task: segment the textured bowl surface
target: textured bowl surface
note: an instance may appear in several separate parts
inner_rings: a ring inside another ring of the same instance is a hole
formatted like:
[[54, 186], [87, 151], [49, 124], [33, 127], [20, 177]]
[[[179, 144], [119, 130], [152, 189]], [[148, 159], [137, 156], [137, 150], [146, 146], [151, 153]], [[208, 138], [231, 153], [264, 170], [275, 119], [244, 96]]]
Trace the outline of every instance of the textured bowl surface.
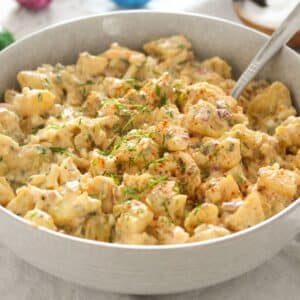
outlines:
[[[22, 258], [39, 268], [61, 278], [86, 286], [107, 291], [132, 294], [157, 294], [181, 292], [209, 286], [235, 277], [256, 267], [274, 255], [291, 240], [300, 229], [300, 203], [298, 199], [291, 206], [272, 218], [252, 228], [218, 240], [199, 243], [167, 246], [132, 246], [109, 244], [79, 239], [32, 226], [0, 206], [0, 240]], [[44, 63], [74, 63], [79, 52], [87, 50], [92, 53], [97, 53], [107, 48], [109, 44], [116, 41], [129, 47], [139, 49], [145, 41], [173, 34], [184, 33], [193, 44], [196, 55], [200, 58], [218, 55], [228, 60], [233, 66], [236, 76], [244, 69], [267, 37], [247, 28], [222, 20], [199, 15], [138, 11], [107, 14], [85, 18], [62, 24], [46, 29], [16, 43], [0, 53], [0, 94], [7, 88], [16, 86], [16, 75], [19, 70], [33, 69]], [[265, 68], [259, 76], [272, 80], [280, 80], [286, 83], [292, 92], [298, 111], [300, 107], [300, 57], [290, 49], [284, 48]]]

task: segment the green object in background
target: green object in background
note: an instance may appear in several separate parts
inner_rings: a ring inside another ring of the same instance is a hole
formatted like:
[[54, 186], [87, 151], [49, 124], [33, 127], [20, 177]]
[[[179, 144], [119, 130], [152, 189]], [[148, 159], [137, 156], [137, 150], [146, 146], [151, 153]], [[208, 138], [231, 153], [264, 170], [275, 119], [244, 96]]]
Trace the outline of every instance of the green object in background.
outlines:
[[9, 45], [15, 41], [14, 36], [8, 31], [4, 28], [5, 27], [0, 26], [0, 51], [2, 50]]

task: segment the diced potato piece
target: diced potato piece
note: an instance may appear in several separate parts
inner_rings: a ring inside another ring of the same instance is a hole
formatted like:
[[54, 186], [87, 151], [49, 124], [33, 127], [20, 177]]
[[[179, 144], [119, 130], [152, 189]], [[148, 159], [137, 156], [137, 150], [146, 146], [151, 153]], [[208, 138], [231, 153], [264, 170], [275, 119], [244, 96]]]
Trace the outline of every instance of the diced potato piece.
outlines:
[[35, 225], [47, 228], [53, 230], [57, 230], [57, 229], [54, 223], [53, 219], [50, 215], [39, 209], [35, 209], [28, 211], [23, 218], [31, 222]]
[[[199, 82], [197, 83], [192, 85], [188, 87], [187, 88], [188, 96], [188, 100], [184, 108], [184, 112], [186, 113], [192, 105], [196, 104], [199, 100], [203, 100], [212, 103], [210, 104], [215, 104], [217, 100], [227, 97], [223, 90], [215, 85], [207, 83], [208, 82]], [[233, 101], [235, 101], [234, 98]]]
[[135, 167], [142, 168], [146, 165], [155, 160], [159, 158], [159, 145], [150, 138], [146, 137], [138, 138], [140, 137], [132, 139], [126, 140], [121, 144], [119, 148], [115, 150], [114, 154], [116, 158], [117, 163], [122, 164], [128, 164], [129, 169], [132, 165], [133, 161]]
[[18, 143], [14, 141], [11, 137], [1, 134], [0, 135], [0, 157], [5, 160], [7, 159], [5, 158], [10, 158], [14, 157], [19, 150], [20, 148]]
[[92, 117], [96, 117], [99, 109], [100, 109], [102, 102], [101, 103], [102, 95], [102, 94], [95, 91], [91, 91], [88, 96], [86, 100], [83, 105], [84, 112], [89, 116]]
[[14, 98], [12, 103], [16, 111], [20, 116], [25, 117], [31, 117], [34, 115], [43, 115], [51, 110], [55, 102], [55, 95], [48, 90], [44, 90], [24, 88], [21, 94], [17, 94]]
[[11, 104], [14, 98], [18, 93], [18, 92], [12, 89], [7, 89], [4, 94], [4, 99], [5, 103], [1, 103], [0, 105], [5, 107], [9, 109], [12, 108]]
[[155, 244], [156, 242], [155, 238], [145, 232], [146, 229], [150, 224], [153, 220], [153, 214], [146, 205], [139, 201], [135, 200], [131, 200], [115, 205], [113, 211], [115, 218], [117, 219], [115, 228], [116, 232], [115, 240], [120, 243], [135, 244]]
[[14, 198], [14, 193], [12, 189], [7, 181], [5, 177], [0, 177], [0, 203], [1, 205], [5, 205], [9, 202]]
[[179, 110], [175, 104], [167, 104], [163, 106], [158, 110], [158, 109], [153, 112], [156, 122], [159, 122], [168, 120], [171, 124], [176, 125], [181, 125], [183, 117], [183, 116], [179, 111]]
[[162, 184], [157, 184], [147, 196], [145, 201], [149, 206], [156, 216], [169, 216], [175, 224], [181, 224], [184, 218], [187, 196], [178, 194], [174, 191], [175, 189], [175, 181], [168, 181]]
[[[101, 212], [101, 201], [97, 199], [87, 196], [89, 195], [85, 192], [77, 196], [74, 192], [68, 192], [63, 196], [58, 196], [51, 200], [50, 202], [48, 198], [44, 203], [47, 206], [46, 211], [53, 217], [54, 221], [57, 226], [66, 226], [75, 227], [79, 225], [85, 217], [92, 213]], [[43, 200], [41, 204], [43, 206]]]
[[253, 100], [249, 104], [247, 112], [251, 115], [258, 118], [263, 118], [269, 116], [282, 115], [282, 120], [290, 115], [295, 114], [295, 110], [292, 106], [292, 103], [290, 93], [287, 87], [283, 83], [279, 82], [274, 82], [260, 93], [255, 96]]
[[297, 189], [300, 183], [300, 178], [298, 174], [292, 171], [283, 169], [279, 169], [279, 167], [276, 163], [274, 166], [261, 168], [259, 171], [259, 176], [257, 181], [257, 185], [258, 189], [262, 189], [268, 191], [279, 194], [292, 200], [295, 195], [296, 195]]
[[125, 47], [121, 47], [118, 43], [113, 43], [109, 49], [103, 53], [103, 57], [113, 60], [126, 60], [131, 64], [135, 65], [140, 66], [144, 63], [145, 59], [146, 59], [144, 54], [143, 53], [132, 50]]
[[228, 79], [232, 78], [231, 70], [232, 70], [231, 66], [225, 61], [219, 57], [216, 56], [209, 59], [205, 60], [201, 63], [201, 66], [206, 68], [217, 73], [223, 77], [223, 78]]
[[13, 212], [18, 215], [24, 216], [27, 212], [33, 209], [38, 200], [42, 198], [44, 194], [43, 190], [40, 189], [32, 186], [23, 186], [16, 191], [16, 197], [15, 197], [7, 204], [7, 208]]
[[278, 164], [274, 164], [273, 166], [264, 167], [259, 169], [259, 174], [257, 182], [257, 188], [265, 197], [265, 208], [267, 216], [273, 215], [277, 213], [289, 205], [294, 199], [297, 194], [297, 191], [300, 184], [300, 176], [296, 172], [284, 169], [280, 169]]
[[249, 129], [243, 124], [238, 124], [233, 127], [226, 135], [233, 136], [240, 140], [240, 147], [241, 157], [249, 159], [248, 163], [256, 164], [255, 168], [248, 168], [249, 173], [251, 172], [255, 179], [259, 166], [270, 165], [277, 161], [282, 160], [279, 156], [280, 150], [278, 141], [275, 137], [262, 132]]
[[73, 162], [71, 158], [65, 158], [60, 165], [55, 164], [51, 164], [49, 168], [46, 173], [48, 175], [40, 174], [31, 176], [30, 184], [37, 186], [48, 189], [57, 189], [59, 186], [68, 182], [79, 180], [81, 174]]
[[145, 52], [155, 57], [157, 57], [163, 60], [169, 59], [177, 55], [184, 50], [188, 50], [192, 48], [192, 46], [190, 42], [182, 35], [176, 35], [166, 38], [164, 38], [149, 42], [144, 45], [144, 48]]
[[213, 156], [212, 160], [212, 164], [213, 164], [224, 169], [228, 169], [232, 168], [238, 164], [241, 160], [240, 146], [240, 142], [238, 139], [232, 138], [226, 138], [221, 141], [217, 147], [217, 152], [215, 156]]
[[216, 137], [220, 137], [223, 133], [229, 129], [229, 125], [226, 119], [219, 115], [217, 110], [215, 106], [208, 102], [200, 100], [194, 105], [190, 106], [186, 116], [186, 126], [190, 133], [202, 136]]
[[215, 204], [219, 204], [223, 202], [228, 201], [232, 199], [237, 198], [241, 196], [240, 190], [238, 185], [234, 179], [230, 174], [225, 177], [213, 178], [207, 182], [204, 186], [205, 192], [205, 196], [209, 202], [211, 202]]
[[85, 238], [95, 240], [109, 242], [111, 238], [113, 225], [114, 225], [114, 217], [111, 215], [100, 214], [100, 215], [93, 216], [89, 218], [88, 219], [84, 227], [84, 230]]
[[82, 52], [84, 53], [81, 53], [78, 60], [76, 64], [77, 71], [87, 78], [92, 77], [98, 76], [102, 74], [107, 66], [108, 62], [107, 58], [106, 58], [102, 56], [95, 56], [90, 54], [86, 52]]
[[115, 183], [113, 179], [105, 176], [95, 176], [97, 177], [89, 178], [82, 183], [82, 185], [83, 189], [87, 191], [89, 195], [90, 195], [101, 200], [102, 202], [102, 208], [103, 212], [107, 213], [111, 213], [112, 211], [113, 206], [115, 203], [117, 199], [118, 195], [117, 185]]
[[242, 193], [247, 193], [247, 191], [251, 183], [246, 176], [246, 172], [244, 167], [240, 164], [237, 165], [226, 172], [227, 175], [231, 175], [234, 179]]
[[298, 117], [291, 116], [283, 122], [277, 127], [275, 132], [277, 137], [281, 144], [285, 147], [289, 147], [293, 146], [300, 147], [300, 118]]
[[197, 227], [196, 228], [193, 235], [192, 236], [189, 240], [189, 242], [198, 242], [213, 239], [226, 236], [230, 234], [230, 231], [227, 229], [223, 227], [215, 225], [209, 224], [202, 224]]
[[263, 137], [263, 133], [253, 130], [249, 129], [245, 124], [238, 124], [231, 128], [230, 132], [228, 132], [228, 135], [233, 136], [231, 137], [238, 138], [243, 143], [242, 147], [242, 151], [244, 156], [252, 156], [253, 154], [250, 150], [256, 148], [261, 144]]
[[148, 184], [153, 180], [153, 176], [146, 172], [145, 173], [133, 175], [130, 175], [126, 173], [123, 176], [123, 183], [120, 187], [121, 195], [122, 193], [122, 198], [125, 200], [129, 200], [135, 198], [136, 194], [140, 194], [138, 195], [140, 199], [144, 200], [145, 196], [145, 193], [149, 192], [149, 185], [151, 189], [151, 185]]
[[60, 165], [59, 180], [60, 184], [63, 184], [69, 181], [79, 180], [81, 176], [81, 174], [77, 167], [73, 161], [71, 157], [70, 157], [63, 159], [63, 160]]
[[179, 126], [169, 126], [166, 128], [164, 128], [163, 132], [160, 132], [160, 134], [163, 134], [163, 146], [167, 148], [169, 152], [170, 151], [182, 151], [186, 149], [187, 149], [189, 140], [189, 135], [187, 131], [183, 128]]
[[193, 199], [197, 199], [200, 195], [201, 181], [201, 172], [193, 158], [188, 152], [180, 151], [178, 152], [166, 153], [162, 159], [162, 161], [150, 165], [149, 170], [151, 173], [168, 176], [175, 176], [180, 179], [181, 184], [186, 194]]
[[[38, 137], [39, 142], [42, 143], [46, 142], [51, 143], [54, 147], [67, 148], [74, 148], [74, 136], [79, 130], [79, 128], [77, 124], [67, 123], [63, 125], [58, 124], [54, 125], [50, 125], [38, 131], [38, 132], [35, 137]], [[55, 127], [51, 129], [51, 126]]]
[[[100, 148], [101, 148], [107, 144], [107, 137], [106, 132], [103, 128], [104, 126], [103, 122], [103, 118], [83, 118], [81, 117], [78, 121], [78, 127], [79, 127], [74, 138], [74, 142], [75, 148], [79, 151], [82, 149], [88, 149], [88, 150], [92, 149], [93, 145], [95, 145]], [[79, 133], [77, 132], [80, 131]]]
[[115, 173], [116, 171], [116, 158], [114, 157], [102, 155], [97, 152], [98, 151], [94, 151], [90, 154], [91, 162], [89, 172], [92, 176], [102, 175], [105, 173]]
[[17, 140], [18, 141], [22, 139], [23, 138], [23, 134], [21, 130], [19, 125], [19, 121], [20, 121], [16, 113], [4, 107], [0, 107], [0, 133], [2, 133], [11, 137]]
[[22, 71], [18, 73], [17, 79], [19, 83], [22, 88], [27, 87], [31, 88], [32, 89], [42, 89], [46, 88], [47, 80], [47, 75], [45, 74], [34, 71]]
[[187, 197], [188, 196], [179, 194], [172, 197], [173, 198], [169, 200], [168, 207], [168, 211], [171, 218], [174, 222], [176, 224], [182, 224], [184, 216], [186, 206], [187, 198]]
[[148, 105], [153, 108], [157, 107], [160, 108], [166, 105], [174, 104], [177, 97], [175, 90], [172, 86], [173, 82], [173, 78], [172, 77], [169, 73], [165, 72], [159, 78], [146, 81], [142, 88], [141, 87], [141, 92], [145, 93], [146, 99]]
[[239, 164], [241, 160], [240, 145], [240, 141], [235, 138], [227, 137], [220, 140], [209, 138], [205, 138], [202, 140], [203, 142], [200, 146], [199, 150], [200, 150], [196, 157], [198, 162], [202, 166], [206, 166], [208, 165], [216, 169], [230, 169], [234, 167]]
[[198, 206], [191, 211], [187, 216], [184, 223], [184, 227], [186, 228], [189, 233], [193, 233], [194, 229], [199, 225], [204, 223], [207, 224], [216, 224], [218, 220], [218, 218], [219, 210], [217, 206], [211, 203], [205, 203]]
[[161, 216], [158, 220], [157, 225], [155, 228], [155, 234], [157, 237], [159, 243], [162, 244], [171, 244], [184, 243], [188, 240], [189, 236], [187, 232], [181, 227], [177, 226], [173, 223], [167, 217]]
[[259, 192], [251, 192], [244, 201], [242, 205], [238, 208], [236, 212], [226, 218], [225, 221], [226, 226], [232, 230], [237, 231], [242, 230], [255, 225], [265, 220], [265, 216]]

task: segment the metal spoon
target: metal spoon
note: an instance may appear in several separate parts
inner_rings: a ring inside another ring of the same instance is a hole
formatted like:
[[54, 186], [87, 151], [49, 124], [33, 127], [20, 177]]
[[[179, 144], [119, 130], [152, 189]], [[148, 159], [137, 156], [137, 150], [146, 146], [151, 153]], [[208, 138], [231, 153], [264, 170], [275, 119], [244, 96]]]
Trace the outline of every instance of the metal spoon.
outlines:
[[275, 32], [274, 32], [270, 38], [259, 51], [254, 58], [247, 68], [240, 77], [231, 93], [231, 96], [237, 99], [248, 84], [259, 72], [272, 57], [286, 44], [289, 40], [300, 28], [300, 1], [296, 6]]

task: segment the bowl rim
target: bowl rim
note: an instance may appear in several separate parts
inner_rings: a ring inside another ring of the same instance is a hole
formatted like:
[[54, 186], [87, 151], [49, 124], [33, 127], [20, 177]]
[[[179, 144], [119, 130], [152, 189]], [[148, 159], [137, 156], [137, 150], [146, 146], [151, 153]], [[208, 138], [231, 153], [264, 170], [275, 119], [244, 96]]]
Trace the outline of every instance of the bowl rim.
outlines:
[[[88, 246], [93, 246], [125, 250], [159, 251], [176, 250], [199, 247], [200, 248], [207, 247], [221, 243], [227, 243], [233, 240], [244, 238], [255, 233], [255, 232], [264, 227], [269, 226], [275, 221], [281, 219], [287, 215], [298, 206], [300, 207], [300, 198], [295, 200], [287, 207], [273, 216], [251, 227], [231, 234], [227, 236], [221, 237], [214, 239], [196, 242], [178, 244], [156, 245], [136, 245], [112, 243], [87, 239], [66, 234], [35, 225], [10, 211], [0, 204], [0, 212], [1, 212], [12, 218], [17, 222], [23, 223], [22, 225], [28, 226], [41, 232], [42, 233], [61, 239], [65, 239], [71, 242], [77, 243], [79, 242]], [[241, 24], [225, 19], [198, 13], [186, 12], [176, 12], [164, 10], [151, 10], [143, 9], [141, 10], [130, 10], [107, 12], [69, 19], [43, 28], [27, 35], [21, 38], [0, 52], [0, 57], [10, 51], [10, 49], [16, 47], [24, 41], [29, 40], [34, 37], [57, 28], [87, 20], [101, 18], [118, 15], [138, 15], [142, 14], [155, 15], [170, 15], [196, 18], [209, 20], [223, 24], [228, 24], [234, 27], [239, 27], [243, 30], [264, 38], [265, 39], [269, 36], [265, 34]], [[298, 59], [300, 64], [300, 56], [297, 56], [296, 52], [287, 46], [283, 46], [283, 50]]]

